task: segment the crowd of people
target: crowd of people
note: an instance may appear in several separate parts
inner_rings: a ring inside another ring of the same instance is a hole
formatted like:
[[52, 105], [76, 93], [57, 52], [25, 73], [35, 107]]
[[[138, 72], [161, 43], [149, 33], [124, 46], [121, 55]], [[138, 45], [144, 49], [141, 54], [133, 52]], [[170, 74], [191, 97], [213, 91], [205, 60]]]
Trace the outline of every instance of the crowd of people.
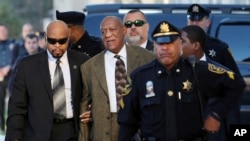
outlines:
[[[198, 4], [191, 4], [187, 12], [187, 26], [180, 29], [166, 20], [159, 22], [150, 36], [149, 31], [150, 26], [144, 13], [138, 9], [133, 9], [127, 12], [122, 19], [115, 16], [105, 16], [100, 24], [101, 38], [91, 36], [84, 27], [85, 14], [74, 11], [62, 12], [56, 11], [56, 19], [48, 25], [45, 32], [34, 32], [33, 26], [29, 23], [23, 25], [22, 32], [22, 39], [15, 41], [8, 37], [8, 26], [0, 23], [0, 109], [1, 115], [0, 124], [2, 132], [6, 132], [5, 141], [148, 141], [227, 141], [230, 124], [240, 124], [240, 114], [239, 109], [240, 99], [246, 85], [239, 71], [227, 44], [206, 34], [206, 31], [210, 24], [209, 16], [211, 11]], [[4, 117], [4, 100], [8, 91], [10, 97], [8, 103], [8, 115], [6, 124]], [[148, 40], [151, 35], [152, 41]]]

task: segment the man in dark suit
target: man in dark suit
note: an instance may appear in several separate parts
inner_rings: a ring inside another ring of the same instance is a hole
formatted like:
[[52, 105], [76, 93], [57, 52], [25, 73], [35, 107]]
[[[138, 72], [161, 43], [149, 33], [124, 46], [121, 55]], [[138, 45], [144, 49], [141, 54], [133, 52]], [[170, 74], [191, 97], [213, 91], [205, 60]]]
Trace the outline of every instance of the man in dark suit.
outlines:
[[[17, 71], [14, 78], [12, 94], [9, 101], [7, 128], [6, 141], [76, 141], [78, 136], [79, 128], [79, 105], [81, 97], [82, 87], [80, 69], [80, 65], [90, 58], [77, 52], [67, 50], [69, 41], [69, 30], [66, 24], [62, 21], [54, 21], [48, 24], [46, 38], [48, 47], [46, 51], [29, 56], [21, 60], [17, 67]], [[57, 92], [56, 87], [57, 86], [54, 81], [59, 79], [53, 77], [57, 74], [57, 68], [61, 68], [60, 75], [63, 80], [57, 82], [65, 82], [56, 96], [60, 96], [64, 98], [64, 103], [60, 103], [63, 105], [64, 114], [58, 116], [59, 111], [55, 111], [56, 103], [55, 93]]]
[[[124, 44], [124, 38], [126, 30], [122, 22], [118, 17], [112, 16], [108, 16], [103, 19], [100, 26], [101, 30], [103, 43], [105, 46], [106, 50], [100, 53], [93, 57], [81, 66], [81, 70], [84, 89], [83, 94], [83, 98], [81, 104], [81, 113], [85, 113], [80, 116], [84, 117], [87, 110], [89, 110], [89, 106], [91, 103], [91, 115], [94, 122], [86, 124], [87, 120], [83, 119], [84, 124], [82, 124], [81, 135], [81, 141], [86, 141], [89, 139], [95, 141], [118, 141], [118, 133], [119, 127], [117, 123], [117, 115], [118, 109], [117, 104], [116, 97], [116, 87], [115, 70], [116, 62], [118, 59], [113, 56], [119, 55], [121, 60], [124, 62], [125, 66], [124, 66], [128, 76], [134, 69], [154, 59], [153, 53], [147, 50], [140, 47], [136, 47]], [[129, 78], [127, 78], [125, 89], [128, 93], [130, 84]], [[92, 125], [89, 130], [88, 125]]]
[[80, 12], [72, 11], [62, 12], [56, 11], [56, 18], [63, 21], [67, 24], [70, 29], [71, 32], [70, 37], [70, 47], [69, 49], [78, 51], [83, 53], [91, 57], [102, 51], [104, 48], [101, 39], [97, 37], [89, 35], [87, 31], [84, 27], [83, 25], [85, 17], [85, 14]]
[[153, 51], [153, 42], [152, 42], [148, 39], [149, 27], [150, 26], [148, 22], [144, 13], [138, 9], [133, 9], [129, 11], [128, 11], [127, 15], [126, 13], [123, 19], [123, 22], [125, 26], [127, 31], [125, 37], [126, 42], [130, 45], [135, 46], [137, 46], [148, 49], [148, 50]]

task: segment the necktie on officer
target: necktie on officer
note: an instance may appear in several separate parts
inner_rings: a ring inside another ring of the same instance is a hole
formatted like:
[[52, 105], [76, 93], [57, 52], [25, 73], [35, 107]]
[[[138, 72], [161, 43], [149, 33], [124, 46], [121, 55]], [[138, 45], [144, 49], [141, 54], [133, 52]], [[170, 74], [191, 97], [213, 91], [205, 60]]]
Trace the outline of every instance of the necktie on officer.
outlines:
[[65, 89], [63, 74], [62, 70], [60, 66], [60, 59], [57, 59], [56, 63], [56, 67], [54, 75], [53, 84], [53, 95], [54, 111], [54, 117], [57, 118], [61, 119], [66, 118], [66, 104]]
[[125, 92], [125, 88], [127, 81], [127, 75], [124, 62], [123, 61], [120, 57], [119, 55], [118, 55], [113, 56], [117, 59], [116, 63], [115, 72], [115, 81], [116, 91], [117, 105], [118, 109], [117, 112], [120, 108], [124, 108], [124, 103], [122, 97]]

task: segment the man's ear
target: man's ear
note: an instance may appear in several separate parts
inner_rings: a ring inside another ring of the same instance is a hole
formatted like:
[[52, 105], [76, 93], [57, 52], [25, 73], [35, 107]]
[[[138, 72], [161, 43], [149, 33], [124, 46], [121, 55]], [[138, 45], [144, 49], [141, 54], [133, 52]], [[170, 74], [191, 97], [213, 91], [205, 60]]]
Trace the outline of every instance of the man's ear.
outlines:
[[199, 42], [194, 42], [194, 49], [197, 50], [201, 48], [201, 46]]

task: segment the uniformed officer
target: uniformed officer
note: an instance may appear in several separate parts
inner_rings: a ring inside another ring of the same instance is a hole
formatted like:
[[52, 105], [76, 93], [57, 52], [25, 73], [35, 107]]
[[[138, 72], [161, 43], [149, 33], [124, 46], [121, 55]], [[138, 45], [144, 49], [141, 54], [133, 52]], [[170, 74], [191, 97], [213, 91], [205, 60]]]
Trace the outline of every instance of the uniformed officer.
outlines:
[[[120, 126], [119, 137], [119, 141], [129, 141], [134, 134], [140, 129], [142, 140], [147, 141], [201, 141], [205, 139], [205, 132], [213, 133], [217, 132], [220, 126], [220, 120], [224, 118], [228, 112], [237, 102], [240, 98], [239, 94], [243, 92], [245, 84], [241, 77], [226, 68], [222, 66], [218, 66], [202, 61], [196, 62], [195, 58], [191, 57], [187, 60], [185, 60], [180, 57], [182, 50], [180, 34], [177, 28], [166, 21], [161, 21], [156, 27], [152, 34], [152, 38], [154, 42], [154, 49], [157, 59], [148, 64], [142, 66], [137, 69], [131, 74], [132, 84], [132, 88], [131, 92], [123, 97], [125, 105], [124, 108], [119, 111], [118, 122]], [[205, 115], [203, 111], [208, 97], [217, 97], [219, 96], [225, 98], [222, 102], [214, 106], [209, 113]], [[228, 91], [222, 91], [222, 89], [226, 89]]]
[[[207, 57], [221, 64], [222, 65], [227, 67], [236, 73], [240, 74], [240, 72], [236, 63], [233, 57], [230, 49], [228, 45], [224, 42], [216, 38], [212, 37], [207, 34], [206, 43], [205, 48], [203, 49]], [[197, 4], [193, 4], [188, 8], [187, 15], [187, 19], [188, 25], [196, 25], [201, 27], [204, 31], [208, 31], [211, 22], [209, 17], [211, 12], [212, 11], [207, 8], [200, 6], [202, 5]], [[228, 116], [226, 119], [226, 125], [228, 126], [231, 124], [239, 124], [240, 122], [240, 102], [239, 100], [237, 106], [234, 107], [231, 112], [229, 112]]]
[[83, 25], [85, 17], [85, 14], [80, 12], [73, 11], [63, 12], [59, 12], [57, 9], [56, 14], [56, 18], [65, 22], [71, 30], [70, 40], [71, 44], [69, 48], [70, 49], [82, 52], [91, 57], [102, 51], [104, 48], [104, 47], [100, 38], [92, 36], [91, 37], [85, 29]]
[[[227, 44], [216, 38], [212, 37], [207, 34], [206, 45], [204, 49], [206, 55], [213, 60], [227, 67], [232, 70], [236, 73], [240, 74], [240, 72], [233, 57], [231, 53], [231, 51]], [[187, 15], [187, 19], [188, 25], [195, 25], [200, 26], [206, 33], [211, 23], [209, 16], [211, 12], [212, 11], [206, 8], [205, 8], [198, 4], [193, 4], [188, 8]]]

